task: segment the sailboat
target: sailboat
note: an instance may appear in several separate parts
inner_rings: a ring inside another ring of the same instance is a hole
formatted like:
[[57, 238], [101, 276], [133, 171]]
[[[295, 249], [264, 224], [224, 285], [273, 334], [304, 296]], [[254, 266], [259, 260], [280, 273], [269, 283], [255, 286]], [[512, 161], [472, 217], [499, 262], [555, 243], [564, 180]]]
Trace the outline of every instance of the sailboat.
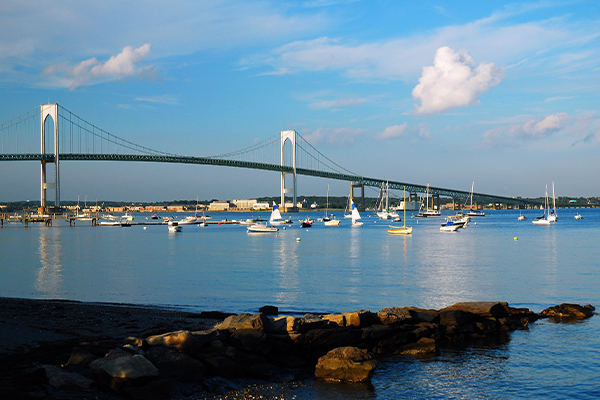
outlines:
[[474, 186], [474, 182], [473, 180], [471, 194], [470, 211], [465, 215], [472, 216], [485, 216], [485, 213], [482, 211], [477, 211], [477, 209], [473, 209], [473, 194]]
[[[395, 219], [400, 216], [395, 212], [391, 212], [389, 208], [389, 182], [387, 182], [385, 186], [386, 187], [382, 186], [380, 193], [380, 199], [378, 209], [378, 211], [374, 214], [381, 219]], [[385, 199], [385, 208], [384, 205], [384, 197]]]
[[290, 224], [292, 223], [291, 219], [287, 220], [284, 220], [281, 215], [277, 205], [274, 201], [273, 203], [273, 207], [269, 222], [272, 226], [279, 226], [285, 224]]
[[533, 224], [540, 225], [547, 225], [551, 224], [547, 217], [546, 212], [548, 208], [548, 201], [547, 184], [546, 187], [546, 191], [545, 202], [544, 213], [541, 217], [536, 217], [532, 222]]
[[[404, 222], [402, 227], [391, 226], [391, 224], [388, 229], [388, 233], [393, 234], [402, 234], [406, 235], [412, 233], [412, 227], [406, 227], [406, 207], [404, 207], [404, 218], [403, 220]], [[404, 189], [404, 201], [406, 201], [405, 198], [405, 186]]]
[[351, 198], [352, 194], [348, 197], [348, 201], [344, 212], [344, 219], [351, 219], [352, 217], [352, 208], [350, 204], [351, 202]]
[[328, 204], [329, 184], [328, 186], [327, 194], [326, 211], [324, 219], [323, 217], [324, 225], [327, 226], [337, 226], [339, 225], [341, 221], [337, 219], [336, 219], [334, 215], [328, 215]]
[[352, 226], [359, 226], [363, 225], [363, 222], [359, 221], [361, 218], [361, 217], [353, 201], [351, 200], [350, 199], [351, 204], [352, 214]]
[[427, 184], [427, 187], [425, 197], [425, 210], [423, 211], [421, 210], [423, 205], [423, 203], [421, 203], [421, 207], [418, 214], [414, 216], [417, 217], [433, 217], [440, 216], [441, 214], [440, 210], [435, 210], [433, 207], [434, 207], [433, 202], [433, 197], [432, 199], [432, 208], [429, 208], [429, 184]]
[[548, 217], [548, 221], [551, 222], [556, 222], [557, 220], [556, 208], [555, 203], [555, 199], [554, 182], [552, 183], [553, 201], [553, 209], [549, 211]]

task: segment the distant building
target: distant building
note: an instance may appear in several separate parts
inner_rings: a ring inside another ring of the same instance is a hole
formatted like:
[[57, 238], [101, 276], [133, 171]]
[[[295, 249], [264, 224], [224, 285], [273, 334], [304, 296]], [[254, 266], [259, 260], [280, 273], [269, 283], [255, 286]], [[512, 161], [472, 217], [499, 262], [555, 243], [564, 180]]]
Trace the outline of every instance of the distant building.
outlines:
[[208, 210], [211, 211], [229, 211], [231, 204], [227, 201], [213, 201], [209, 206]]
[[167, 206], [167, 211], [174, 212], [181, 212], [185, 211], [185, 206], [181, 205], [174, 205], [170, 206]]
[[259, 203], [257, 202], [253, 204], [252, 209], [255, 210], [268, 210], [272, 207], [271, 206], [269, 202], [263, 202]]
[[245, 200], [239, 200], [235, 199], [237, 200], [232, 200], [233, 206], [234, 204], [238, 211], [239, 210], [250, 210], [254, 209], [254, 205], [257, 203], [257, 199]]

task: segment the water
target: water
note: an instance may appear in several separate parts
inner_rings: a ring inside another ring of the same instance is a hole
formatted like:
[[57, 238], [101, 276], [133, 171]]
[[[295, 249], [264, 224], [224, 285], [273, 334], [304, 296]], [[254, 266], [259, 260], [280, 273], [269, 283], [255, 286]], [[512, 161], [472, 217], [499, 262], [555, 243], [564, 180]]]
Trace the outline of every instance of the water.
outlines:
[[[474, 217], [468, 227], [456, 233], [439, 232], [440, 218], [408, 219], [407, 224], [414, 227], [412, 236], [388, 235], [387, 222], [363, 215], [364, 226], [353, 229], [347, 219], [338, 227], [325, 227], [318, 221], [309, 229], [301, 229], [298, 224], [274, 234], [251, 235], [240, 225], [185, 226], [182, 233], [168, 233], [166, 226], [100, 227], [92, 228], [89, 222], [79, 222], [75, 228], [59, 221], [51, 228], [10, 224], [0, 230], [0, 295], [8, 297], [57, 298], [96, 302], [112, 302], [159, 306], [194, 311], [255, 312], [265, 304], [278, 306], [281, 312], [297, 314], [340, 312], [362, 309], [374, 311], [393, 306], [413, 306], [438, 309], [460, 301], [497, 300], [536, 311], [565, 302], [600, 305], [600, 260], [598, 252], [600, 210], [558, 210], [559, 222], [550, 226], [535, 226], [531, 222], [540, 210], [523, 211], [528, 221], [517, 221], [518, 211], [488, 211], [483, 218]], [[508, 342], [475, 344], [461, 348], [444, 347], [439, 356], [425, 359], [393, 358], [381, 363], [370, 385], [333, 385], [316, 382], [299, 391], [299, 398], [453, 398], [457, 399], [488, 398], [600, 398], [600, 319], [596, 316], [580, 323], [558, 324], [543, 320], [533, 325], [530, 330], [513, 332]], [[253, 214], [213, 214], [213, 220], [227, 218], [246, 219]], [[322, 213], [300, 213], [292, 216], [295, 221], [310, 215], [314, 220]], [[147, 214], [138, 214], [135, 221], [145, 221]], [[585, 218], [574, 220], [577, 211]]]

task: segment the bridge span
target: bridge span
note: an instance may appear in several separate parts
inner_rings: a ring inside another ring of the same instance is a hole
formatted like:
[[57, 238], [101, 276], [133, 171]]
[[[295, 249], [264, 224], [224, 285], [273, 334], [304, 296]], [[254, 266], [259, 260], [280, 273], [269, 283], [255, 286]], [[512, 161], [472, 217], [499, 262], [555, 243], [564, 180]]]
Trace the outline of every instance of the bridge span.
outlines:
[[[281, 173], [281, 203], [285, 205], [285, 194], [291, 194], [295, 205], [297, 188], [296, 175], [302, 175], [349, 182], [351, 187], [362, 186], [382, 188], [387, 186], [390, 190], [405, 190], [410, 193], [428, 193], [433, 196], [444, 197], [465, 202], [473, 196], [474, 202], [487, 204], [491, 203], [513, 206], [523, 206], [533, 203], [526, 199], [471, 192], [361, 176], [345, 169], [325, 156], [307, 142], [295, 131], [282, 131], [268, 139], [244, 149], [218, 156], [202, 157], [175, 155], [141, 146], [111, 134], [91, 124], [56, 104], [48, 104], [19, 116], [0, 125], [0, 135], [2, 139], [2, 151], [0, 161], [39, 161], [42, 167], [41, 186], [41, 206], [46, 207], [46, 189], [55, 189], [55, 205], [60, 207], [60, 186], [59, 165], [60, 161], [107, 161], [194, 164], [265, 170]], [[31, 144], [34, 140], [22, 137], [18, 126], [26, 126], [30, 132], [33, 125], [29, 120], [41, 118], [41, 148], [31, 150]], [[248, 160], [259, 152], [272, 145], [278, 147], [279, 162], [264, 162]], [[52, 152], [47, 151], [45, 142], [48, 116], [53, 120], [54, 148]], [[55, 182], [46, 182], [46, 165], [51, 163], [55, 166]], [[286, 188], [286, 175], [291, 175], [293, 187]], [[59, 125], [64, 135], [70, 135], [68, 140], [59, 138]], [[130, 154], [119, 154], [123, 151]], [[11, 144], [16, 139], [16, 145]], [[22, 144], [28, 142], [28, 147]]]

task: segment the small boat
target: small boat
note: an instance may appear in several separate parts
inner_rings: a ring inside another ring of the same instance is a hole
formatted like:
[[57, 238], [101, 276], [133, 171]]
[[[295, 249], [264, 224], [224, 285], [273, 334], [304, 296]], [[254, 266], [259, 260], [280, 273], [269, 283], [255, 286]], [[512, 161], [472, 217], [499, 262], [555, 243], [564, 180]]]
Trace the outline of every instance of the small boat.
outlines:
[[583, 219], [583, 218], [579, 213], [575, 215], [574, 219]]
[[532, 222], [533, 224], [538, 225], [549, 225], [550, 223], [549, 219], [547, 218], [546, 211], [548, 208], [548, 199], [547, 186], [546, 186], [545, 207], [542, 207], [543, 211], [544, 209], [544, 214], [541, 216], [535, 218]]
[[[412, 233], [412, 227], [406, 227], [406, 209], [404, 209], [404, 223], [402, 227], [398, 227], [390, 225], [387, 231], [391, 234], [402, 234], [407, 235]], [[404, 189], [404, 202], [405, 200], [405, 187]]]
[[311, 217], [308, 217], [304, 220], [299, 221], [301, 225], [301, 228], [307, 228], [311, 227], [314, 222], [314, 221], [309, 218]]
[[158, 216], [157, 214], [153, 214], [151, 217], [152, 220], [156, 220], [160, 218]]
[[177, 221], [169, 221], [168, 226], [168, 231], [171, 232], [181, 232], [182, 228]]
[[268, 226], [267, 224], [256, 223], [247, 227], [247, 232], [250, 233], [271, 233], [279, 231], [280, 230], [276, 227], [272, 226]]
[[269, 222], [271, 226], [278, 226], [286, 224], [291, 224], [292, 220], [291, 219], [287, 219], [287, 220], [283, 219], [278, 208], [277, 204], [273, 201], [273, 207]]
[[188, 216], [181, 220], [177, 222], [179, 223], [177, 224], [182, 225], [199, 224], [202, 220], [202, 219], [196, 216]]
[[429, 184], [427, 184], [427, 187], [425, 197], [426, 204], [425, 205], [425, 210], [421, 209], [423, 205], [421, 202], [421, 207], [418, 214], [413, 217], [419, 218], [430, 217], [436, 217], [441, 216], [441, 212], [438, 210], [434, 210], [433, 197], [432, 200], [432, 208], [429, 208], [429, 194], [428, 196], [429, 190]]
[[245, 225], [247, 226], [252, 225], [257, 223], [256, 219], [250, 218], [247, 219], [239, 222], [240, 225]]
[[476, 207], [473, 210], [473, 199], [474, 181], [472, 184], [471, 198], [470, 209], [470, 211], [465, 215], [470, 216], [479, 216], [484, 217], [485, 215], [486, 214], [482, 211], [478, 211]]
[[[446, 217], [446, 221], [451, 223], [452, 221], [453, 225], [457, 225], [459, 228], [463, 228], [467, 226], [468, 222], [470, 221], [470, 217], [468, 214], [458, 213], [454, 216], [450, 216]], [[442, 226], [444, 225], [443, 223]]]
[[329, 216], [331, 217], [328, 221], [324, 221], [324, 225], [327, 226], [339, 226], [341, 220], [339, 220], [333, 215]]
[[527, 219], [525, 216], [524, 217], [520, 211], [520, 216], [518, 218], [519, 221], [523, 221]]
[[445, 232], [454, 232], [458, 230], [458, 229], [462, 227], [463, 226], [459, 224], [455, 224], [454, 221], [448, 221], [440, 226], [440, 231]]
[[352, 222], [352, 226], [359, 226], [363, 225], [363, 222], [359, 221], [361, 218], [361, 217], [353, 201], [351, 200], [350, 199], [351, 204], [352, 214], [351, 213]]
[[553, 206], [552, 210], [549, 210], [548, 217], [547, 217], [550, 222], [556, 222], [557, 220], [556, 208], [555, 203], [555, 198], [554, 185], [554, 181], [552, 185], [553, 189]]

